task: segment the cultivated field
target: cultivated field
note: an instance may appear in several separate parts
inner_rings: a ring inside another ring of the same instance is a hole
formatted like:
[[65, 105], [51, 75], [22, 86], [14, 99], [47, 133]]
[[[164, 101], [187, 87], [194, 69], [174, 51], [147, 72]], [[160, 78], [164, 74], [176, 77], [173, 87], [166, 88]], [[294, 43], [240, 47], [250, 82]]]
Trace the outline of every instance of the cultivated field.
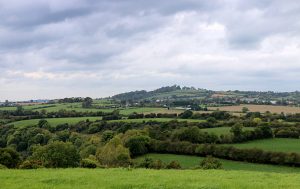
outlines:
[[265, 150], [269, 151], [288, 152], [293, 152], [300, 153], [300, 139], [292, 139], [276, 138], [272, 138], [274, 139], [270, 139], [256, 140], [243, 143], [231, 144], [229, 145], [239, 148], [256, 148]]
[[[288, 173], [300, 173], [300, 168], [295, 168], [283, 166], [266, 165], [262, 164], [258, 164], [242, 162], [219, 159], [222, 163], [224, 170], [234, 170], [255, 171], [269, 172]], [[135, 159], [136, 162], [140, 162], [144, 160], [145, 157], [151, 158], [154, 160], [160, 159], [161, 160], [165, 163], [167, 164], [174, 160], [178, 161], [183, 169], [193, 169], [198, 166], [199, 166], [200, 162], [205, 158], [201, 157], [184, 155], [164, 154], [146, 154], [148, 155], [141, 156]]]
[[282, 113], [280, 112], [289, 113], [300, 113], [300, 107], [281, 106], [264, 105], [241, 105], [237, 106], [232, 106], [214, 107], [210, 107], [207, 109], [212, 110], [216, 110], [218, 109], [222, 111], [238, 112], [242, 112], [242, 108], [245, 107], [247, 107], [248, 108], [250, 112], [259, 112], [263, 113], [267, 111], [269, 111], [273, 113]]
[[300, 188], [300, 184], [299, 173], [271, 173], [251, 171], [237, 171], [215, 170], [157, 170], [135, 169], [128, 169], [49, 169], [27, 170], [0, 170], [1, 189], [22, 189], [26, 188], [35, 189], [84, 189], [88, 188], [99, 189], [179, 189], [185, 188], [194, 189], [253, 189], [295, 189]]

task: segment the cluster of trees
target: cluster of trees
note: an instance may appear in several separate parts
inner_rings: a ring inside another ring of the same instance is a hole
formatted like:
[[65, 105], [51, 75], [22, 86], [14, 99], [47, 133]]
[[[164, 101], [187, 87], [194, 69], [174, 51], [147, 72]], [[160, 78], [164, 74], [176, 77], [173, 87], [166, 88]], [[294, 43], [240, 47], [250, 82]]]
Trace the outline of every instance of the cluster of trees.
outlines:
[[227, 112], [223, 111], [215, 111], [211, 113], [193, 113], [193, 111], [189, 110], [187, 110], [180, 114], [172, 113], [156, 113], [158, 114], [152, 113], [148, 114], [138, 113], [135, 112], [129, 115], [128, 118], [128, 119], [132, 119], [151, 118], [172, 118], [191, 119], [205, 119], [212, 120], [212, 119], [216, 121], [219, 120], [226, 120], [232, 118], [233, 118], [233, 116]]
[[274, 134], [276, 138], [295, 138], [299, 139], [300, 137], [300, 127], [294, 127], [288, 126], [290, 127], [283, 127], [277, 128], [274, 130]]
[[237, 123], [232, 127], [230, 131], [233, 133], [233, 137], [232, 141], [236, 143], [241, 142], [258, 139], [271, 138], [273, 137], [273, 132], [271, 128], [267, 125], [262, 125], [257, 127], [252, 131], [253, 130], [249, 130], [243, 131], [243, 128], [241, 124]]
[[82, 102], [85, 100], [81, 97], [74, 97], [72, 98], [66, 98], [60, 99], [59, 98], [58, 103], [75, 103]]

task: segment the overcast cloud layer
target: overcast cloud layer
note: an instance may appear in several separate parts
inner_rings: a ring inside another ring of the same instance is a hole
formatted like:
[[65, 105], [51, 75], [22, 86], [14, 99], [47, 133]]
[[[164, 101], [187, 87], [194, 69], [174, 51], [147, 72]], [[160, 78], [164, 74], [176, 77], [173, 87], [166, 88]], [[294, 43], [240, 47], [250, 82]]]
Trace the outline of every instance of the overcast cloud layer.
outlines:
[[70, 96], [82, 96], [101, 97], [132, 90], [141, 89], [152, 89], [167, 85], [177, 84], [219, 90], [237, 89], [242, 90], [261, 90], [292, 91], [299, 90], [300, 76], [300, 2], [296, 0], [168, 0], [159, 1], [137, 0], [13, 0], [0, 0], [0, 102], [6, 99], [15, 100], [45, 98], [56, 98]]

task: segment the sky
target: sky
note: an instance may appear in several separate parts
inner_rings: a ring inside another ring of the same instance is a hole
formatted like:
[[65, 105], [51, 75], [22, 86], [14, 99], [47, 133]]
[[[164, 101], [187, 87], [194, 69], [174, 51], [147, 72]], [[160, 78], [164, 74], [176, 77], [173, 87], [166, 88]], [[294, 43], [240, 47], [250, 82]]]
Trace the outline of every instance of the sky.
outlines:
[[159, 1], [137, 0], [20, 0], [0, 0], [0, 101], [9, 100], [52, 99], [56, 98], [85, 96], [96, 97], [104, 97], [122, 92], [145, 89], [150, 90], [164, 86], [175, 84], [217, 90], [295, 91], [299, 90], [300, 76], [300, 2], [296, 0], [166, 0]]

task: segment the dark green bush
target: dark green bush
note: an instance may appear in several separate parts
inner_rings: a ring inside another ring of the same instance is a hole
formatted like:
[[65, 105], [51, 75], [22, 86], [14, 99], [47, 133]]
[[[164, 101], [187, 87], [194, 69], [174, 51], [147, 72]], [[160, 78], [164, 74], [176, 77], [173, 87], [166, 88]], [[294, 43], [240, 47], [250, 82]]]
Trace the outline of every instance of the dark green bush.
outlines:
[[16, 168], [20, 161], [20, 157], [19, 153], [14, 150], [15, 149], [7, 148], [0, 148], [0, 164], [1, 164], [7, 167], [8, 168]]
[[27, 160], [23, 162], [22, 162], [20, 166], [18, 167], [21, 169], [32, 169], [43, 168], [42, 163], [41, 161], [31, 160]]
[[212, 157], [212, 156], [208, 156], [200, 162], [200, 168], [205, 169], [222, 169], [222, 163], [217, 159]]
[[97, 161], [91, 159], [85, 158], [87, 159], [82, 159], [80, 163], [80, 167], [85, 168], [96, 168], [97, 166]]
[[7, 169], [7, 167], [1, 164], [0, 165], [0, 169]]
[[173, 161], [169, 163], [166, 167], [168, 169], [181, 169], [181, 166], [179, 162], [177, 161]]

